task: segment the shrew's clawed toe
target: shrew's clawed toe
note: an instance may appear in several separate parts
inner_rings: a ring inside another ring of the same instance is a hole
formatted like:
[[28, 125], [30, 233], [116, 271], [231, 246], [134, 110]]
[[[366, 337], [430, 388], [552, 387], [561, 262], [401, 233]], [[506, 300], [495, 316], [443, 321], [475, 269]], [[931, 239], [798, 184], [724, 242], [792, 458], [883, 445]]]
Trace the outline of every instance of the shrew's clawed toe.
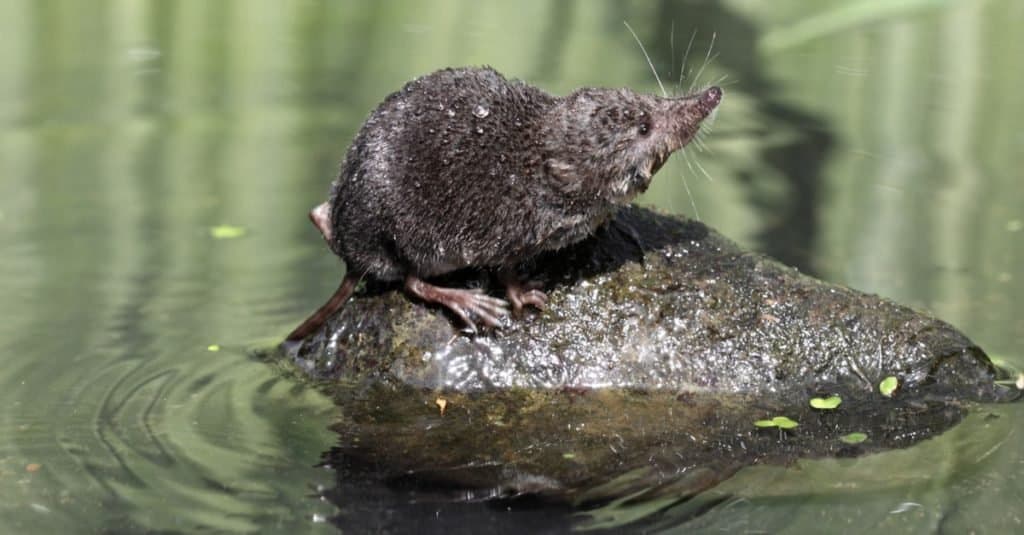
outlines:
[[502, 318], [508, 315], [508, 303], [502, 299], [490, 296], [479, 289], [460, 289], [437, 286], [426, 282], [416, 276], [407, 276], [405, 283], [405, 289], [411, 294], [427, 302], [439, 304], [446, 307], [459, 318], [469, 332], [475, 332], [477, 323], [490, 328], [500, 328]]
[[530, 282], [526, 283], [506, 283], [506, 295], [513, 308], [514, 313], [521, 314], [525, 305], [529, 305], [539, 310], [544, 310], [548, 297], [546, 293], [540, 290], [541, 284], [537, 282]]

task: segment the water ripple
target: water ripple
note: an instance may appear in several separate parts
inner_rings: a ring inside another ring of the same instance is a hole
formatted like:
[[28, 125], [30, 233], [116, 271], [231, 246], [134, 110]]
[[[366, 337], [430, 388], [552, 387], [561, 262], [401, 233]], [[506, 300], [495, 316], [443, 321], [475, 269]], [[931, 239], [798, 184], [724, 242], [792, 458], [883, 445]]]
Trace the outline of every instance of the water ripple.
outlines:
[[[76, 529], [100, 521], [108, 528], [112, 522], [125, 529], [250, 532], [266, 525], [306, 526], [313, 515], [332, 513], [305, 495], [311, 485], [328, 484], [331, 475], [314, 467], [321, 452], [334, 441], [327, 429], [334, 406], [314, 392], [279, 377], [271, 368], [239, 351], [224, 350], [214, 353], [203, 349], [152, 358], [117, 358], [78, 369], [67, 368], [50, 377], [51, 391], [35, 397], [27, 381], [5, 388], [8, 407], [0, 426], [0, 475], [22, 474], [24, 482], [12, 496], [9, 485], [0, 485], [3, 508], [26, 527], [44, 513], [50, 530], [57, 524]], [[27, 468], [34, 463], [43, 463], [36, 471]]]

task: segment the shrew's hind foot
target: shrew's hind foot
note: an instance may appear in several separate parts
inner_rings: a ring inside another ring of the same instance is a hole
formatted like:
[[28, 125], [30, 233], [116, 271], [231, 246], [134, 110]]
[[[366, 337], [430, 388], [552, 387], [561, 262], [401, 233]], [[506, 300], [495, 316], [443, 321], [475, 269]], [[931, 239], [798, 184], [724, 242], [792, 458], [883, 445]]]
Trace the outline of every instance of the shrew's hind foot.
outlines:
[[539, 310], [544, 310], [548, 298], [547, 294], [539, 289], [543, 286], [538, 282], [533, 281], [524, 283], [506, 281], [506, 295], [512, 306], [515, 313], [520, 314], [525, 305], [529, 305]]
[[440, 304], [452, 311], [464, 323], [466, 330], [475, 334], [477, 323], [492, 328], [497, 328], [501, 326], [501, 318], [508, 316], [508, 303], [501, 299], [490, 296], [478, 289], [458, 289], [442, 287], [430, 284], [417, 277], [410, 275], [405, 278], [405, 289], [411, 294], [425, 301]]
[[513, 269], [504, 269], [498, 271], [498, 277], [500, 281], [506, 288], [506, 295], [508, 299], [512, 304], [513, 310], [517, 315], [521, 314], [525, 305], [529, 305], [539, 310], [544, 310], [548, 297], [541, 289], [543, 285], [538, 281], [529, 281], [523, 282], [518, 275]]

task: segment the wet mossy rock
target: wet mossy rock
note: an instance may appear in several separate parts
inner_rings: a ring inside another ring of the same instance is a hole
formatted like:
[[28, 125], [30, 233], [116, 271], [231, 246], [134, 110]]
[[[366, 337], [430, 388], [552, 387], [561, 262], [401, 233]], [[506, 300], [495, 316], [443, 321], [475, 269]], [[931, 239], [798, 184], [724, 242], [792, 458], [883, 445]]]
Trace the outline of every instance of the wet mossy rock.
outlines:
[[[907, 445], [945, 429], [962, 418], [967, 402], [1011, 400], [1019, 392], [994, 384], [998, 372], [981, 349], [944, 322], [880, 298], [815, 280], [760, 254], [746, 252], [702, 224], [630, 206], [588, 241], [540, 259], [527, 270], [544, 282], [550, 298], [545, 312], [528, 312], [498, 332], [465, 337], [443, 310], [410, 301], [400, 292], [371, 287], [357, 295], [317, 333], [286, 352], [295, 364], [336, 398], [343, 413], [335, 462], [349, 467], [374, 466], [378, 476], [477, 490], [487, 496], [533, 492], [583, 505], [635, 492], [697, 492], [751, 462], [785, 462], [801, 456], [848, 455]], [[820, 411], [807, 406], [809, 398], [840, 394], [843, 404], [834, 410]], [[788, 430], [758, 428], [753, 422], [784, 415], [799, 424]], [[466, 272], [443, 282], [449, 285], [490, 285], [484, 274]], [[892, 398], [879, 394], [878, 383], [893, 375], [900, 385]], [[850, 433], [867, 433], [868, 439], [853, 445], [840, 439]]]

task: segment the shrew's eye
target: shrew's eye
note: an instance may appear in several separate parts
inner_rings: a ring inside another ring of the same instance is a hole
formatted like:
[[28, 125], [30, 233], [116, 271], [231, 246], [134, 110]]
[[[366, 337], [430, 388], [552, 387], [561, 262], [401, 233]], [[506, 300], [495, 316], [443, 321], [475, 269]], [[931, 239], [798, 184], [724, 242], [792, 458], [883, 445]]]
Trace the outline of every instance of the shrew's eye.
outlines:
[[645, 122], [640, 123], [638, 127], [638, 133], [643, 136], [645, 136], [649, 133], [650, 127], [649, 123], [645, 121]]

